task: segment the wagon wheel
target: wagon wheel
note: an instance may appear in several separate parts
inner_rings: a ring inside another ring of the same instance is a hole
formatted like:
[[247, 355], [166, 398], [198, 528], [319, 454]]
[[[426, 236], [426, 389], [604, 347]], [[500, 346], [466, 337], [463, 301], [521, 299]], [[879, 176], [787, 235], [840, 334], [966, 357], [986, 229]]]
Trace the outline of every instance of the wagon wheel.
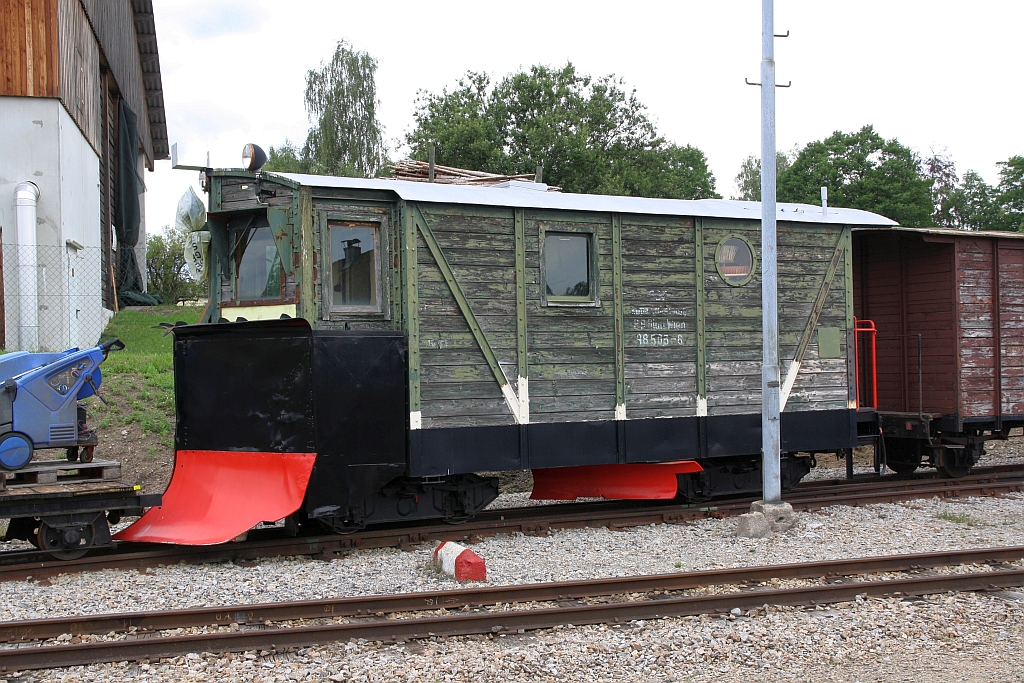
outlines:
[[95, 446], [91, 445], [83, 447], [81, 455], [81, 462], [85, 463], [89, 463], [93, 462]]
[[79, 456], [79, 447], [70, 447], [66, 449], [66, 457], [69, 462], [74, 462], [78, 460]]
[[960, 478], [968, 475], [974, 463], [974, 459], [973, 455], [968, 448], [960, 448], [954, 449], [944, 447], [939, 455], [937, 469], [944, 477], [951, 478]]
[[52, 527], [40, 520], [36, 538], [38, 546], [41, 550], [46, 551], [56, 559], [65, 560], [75, 560], [85, 555], [92, 546], [93, 542], [93, 530], [91, 525], [85, 525], [76, 529], [64, 530]]
[[911, 439], [886, 438], [884, 442], [887, 467], [899, 474], [911, 474], [922, 464], [922, 455], [920, 445], [917, 440]]

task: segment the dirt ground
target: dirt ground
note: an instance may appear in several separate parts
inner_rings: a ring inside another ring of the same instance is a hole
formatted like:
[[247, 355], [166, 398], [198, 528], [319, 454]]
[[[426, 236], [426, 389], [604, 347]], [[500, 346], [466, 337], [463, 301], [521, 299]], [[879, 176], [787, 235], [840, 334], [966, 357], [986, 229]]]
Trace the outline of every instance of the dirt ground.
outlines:
[[141, 485], [144, 493], [162, 493], [167, 487], [173, 468], [173, 449], [163, 444], [165, 440], [153, 435], [145, 435], [136, 425], [126, 427], [103, 427], [98, 430], [99, 444], [95, 452], [95, 459], [112, 460], [121, 462], [123, 480], [128, 483]]

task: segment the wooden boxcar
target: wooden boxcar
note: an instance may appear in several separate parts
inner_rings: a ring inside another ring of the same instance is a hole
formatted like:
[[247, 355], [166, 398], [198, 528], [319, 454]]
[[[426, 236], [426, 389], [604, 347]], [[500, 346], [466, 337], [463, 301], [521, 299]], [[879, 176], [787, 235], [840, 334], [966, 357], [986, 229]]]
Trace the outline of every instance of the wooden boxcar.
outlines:
[[[720, 200], [683, 201], [551, 193], [541, 184], [513, 182], [492, 188], [208, 169], [211, 299], [208, 322], [298, 317], [310, 322], [314, 335], [400, 334], [404, 344], [402, 430], [406, 437], [383, 453], [366, 438], [359, 445], [322, 446], [313, 475], [348, 462], [390, 464], [375, 475], [377, 490], [399, 476], [421, 488], [428, 482], [483, 471], [529, 469], [549, 484], [572, 467], [694, 461], [701, 466], [678, 477], [680, 493], [691, 498], [760, 489], [761, 334], [760, 205]], [[854, 331], [852, 227], [894, 225], [890, 220], [862, 211], [799, 205], [779, 205], [779, 323], [785, 405], [782, 420], [784, 483], [792, 486], [811, 467], [810, 453], [843, 451], [858, 443], [853, 335]], [[330, 406], [318, 398], [319, 421], [329, 420]], [[348, 386], [341, 358], [334, 387]], [[360, 389], [355, 382], [339, 394], [357, 400]], [[360, 515], [338, 508], [330, 514], [351, 521]]]
[[[889, 467], [901, 472], [912, 471], [922, 464], [936, 466], [950, 476], [963, 476], [982, 454], [985, 440], [1006, 437], [1010, 428], [1024, 424], [1024, 234], [900, 228], [853, 230], [854, 309], [857, 318], [872, 321], [876, 329], [877, 363], [871, 363], [869, 338], [862, 334], [859, 355], [861, 406], [877, 405], [884, 437], [884, 458]], [[877, 376], [877, 386], [872, 386], [872, 375]]]

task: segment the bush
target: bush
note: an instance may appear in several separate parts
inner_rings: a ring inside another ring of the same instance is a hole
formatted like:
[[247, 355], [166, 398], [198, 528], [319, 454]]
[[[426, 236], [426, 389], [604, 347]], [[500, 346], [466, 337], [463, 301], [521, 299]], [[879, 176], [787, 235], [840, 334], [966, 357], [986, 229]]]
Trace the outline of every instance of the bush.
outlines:
[[185, 259], [185, 246], [188, 234], [181, 230], [164, 225], [164, 233], [150, 235], [147, 241], [147, 251], [146, 268], [149, 293], [160, 296], [163, 303], [176, 304], [180, 302], [201, 299], [207, 296], [206, 285], [192, 280]]

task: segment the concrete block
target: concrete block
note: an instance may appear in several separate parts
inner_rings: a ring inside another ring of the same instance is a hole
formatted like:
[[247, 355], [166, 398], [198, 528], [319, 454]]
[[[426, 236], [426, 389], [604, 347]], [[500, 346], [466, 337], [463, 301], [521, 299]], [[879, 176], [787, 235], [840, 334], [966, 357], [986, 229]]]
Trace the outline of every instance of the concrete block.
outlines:
[[486, 581], [486, 562], [471, 550], [459, 544], [451, 542], [443, 542], [434, 550], [433, 557], [435, 565], [445, 573], [459, 581]]
[[771, 534], [771, 524], [762, 512], [752, 512], [739, 515], [737, 526], [737, 536], [749, 538], [763, 538]]
[[796, 515], [789, 503], [784, 502], [774, 503], [770, 503], [760, 500], [751, 504], [751, 511], [754, 513], [760, 513], [764, 515], [774, 532], [782, 532], [787, 531], [796, 523]]

